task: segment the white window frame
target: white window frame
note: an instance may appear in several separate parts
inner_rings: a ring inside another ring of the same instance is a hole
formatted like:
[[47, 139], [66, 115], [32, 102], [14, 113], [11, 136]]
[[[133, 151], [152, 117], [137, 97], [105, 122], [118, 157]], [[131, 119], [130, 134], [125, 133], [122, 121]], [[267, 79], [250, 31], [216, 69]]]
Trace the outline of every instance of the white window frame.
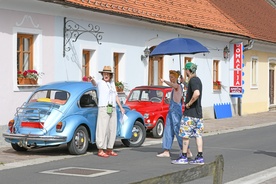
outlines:
[[[250, 88], [254, 89], [258, 88], [258, 70], [259, 66], [258, 68], [259, 62], [258, 57], [251, 57], [250, 68]], [[255, 71], [256, 69], [255, 74], [255, 83], [257, 84], [253, 84], [253, 60], [256, 60], [256, 66]]]
[[[29, 89], [25, 87], [23, 88], [18, 87], [17, 80], [17, 35], [20, 34], [29, 34], [33, 35], [33, 69], [38, 71], [39, 73], [43, 72], [42, 69], [42, 30], [37, 29], [33, 29], [25, 28], [14, 27], [13, 30], [13, 63], [13, 90], [16, 91], [28, 90]], [[40, 83], [39, 81], [41, 80], [39, 77], [38, 83]]]

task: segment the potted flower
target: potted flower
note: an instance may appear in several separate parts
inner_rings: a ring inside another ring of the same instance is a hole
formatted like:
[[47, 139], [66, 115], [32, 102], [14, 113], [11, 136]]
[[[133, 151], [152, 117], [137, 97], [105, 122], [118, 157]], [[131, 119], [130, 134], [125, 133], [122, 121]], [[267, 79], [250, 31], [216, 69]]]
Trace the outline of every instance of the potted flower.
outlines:
[[123, 92], [124, 88], [124, 84], [122, 82], [118, 81], [116, 82], [115, 83], [115, 84], [117, 92]]
[[17, 76], [18, 80], [18, 84], [20, 85], [24, 85], [29, 84], [36, 85], [37, 83], [38, 77], [41, 75], [35, 70], [26, 70], [22, 72], [20, 71], [18, 71], [18, 75]]
[[221, 90], [221, 81], [213, 81], [213, 89], [216, 90]]

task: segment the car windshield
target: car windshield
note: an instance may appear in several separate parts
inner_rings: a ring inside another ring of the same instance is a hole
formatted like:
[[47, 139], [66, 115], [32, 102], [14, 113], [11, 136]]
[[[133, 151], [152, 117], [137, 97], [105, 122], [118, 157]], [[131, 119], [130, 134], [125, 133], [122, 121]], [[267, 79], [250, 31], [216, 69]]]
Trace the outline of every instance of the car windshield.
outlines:
[[146, 101], [157, 102], [161, 102], [163, 97], [163, 92], [161, 90], [145, 89], [136, 89], [138, 90], [133, 90], [129, 97], [128, 101]]
[[69, 97], [69, 93], [65, 91], [53, 90], [41, 90], [43, 91], [38, 91], [32, 95], [32, 96], [28, 102], [28, 103], [41, 102], [55, 103], [56, 104], [64, 105], [67, 101]]

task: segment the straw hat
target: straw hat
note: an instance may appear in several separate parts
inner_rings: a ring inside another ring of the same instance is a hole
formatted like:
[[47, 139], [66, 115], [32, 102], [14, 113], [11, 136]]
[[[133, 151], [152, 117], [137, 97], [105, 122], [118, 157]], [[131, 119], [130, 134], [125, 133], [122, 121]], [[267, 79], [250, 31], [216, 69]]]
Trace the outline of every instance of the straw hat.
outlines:
[[99, 71], [99, 73], [113, 73], [111, 67], [112, 66], [104, 66], [103, 71]]

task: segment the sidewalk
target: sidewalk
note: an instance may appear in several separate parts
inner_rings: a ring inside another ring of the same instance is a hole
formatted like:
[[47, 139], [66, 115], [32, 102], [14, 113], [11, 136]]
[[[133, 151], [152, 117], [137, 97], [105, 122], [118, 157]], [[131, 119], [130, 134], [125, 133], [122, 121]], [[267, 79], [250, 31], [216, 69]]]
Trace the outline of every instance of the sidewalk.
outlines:
[[[239, 131], [241, 130], [254, 128], [276, 124], [276, 111], [270, 111], [268, 112], [259, 113], [242, 116], [236, 116], [231, 118], [219, 119], [214, 119], [204, 120], [205, 129], [204, 134], [207, 135], [211, 135], [230, 132], [235, 131]], [[10, 145], [4, 141], [2, 136], [2, 132], [7, 128], [3, 126], [0, 129], [1, 138], [0, 136], [0, 165], [8, 164], [8, 163], [12, 164], [13, 163], [31, 160], [42, 158], [50, 157], [54, 155], [60, 155], [60, 153], [55, 152], [53, 153], [43, 154], [43, 152], [36, 152], [36, 153], [29, 151], [25, 153], [18, 153], [14, 151]], [[268, 178], [268, 180], [259, 184], [269, 184], [276, 183], [276, 178]]]
[[220, 119], [204, 120], [204, 126], [205, 133], [211, 133], [213, 134], [218, 133], [222, 133], [247, 129], [258, 127], [267, 126], [272, 124], [276, 124], [276, 111], [267, 111], [269, 112], [258, 113], [247, 115], [241, 116], [237, 116], [230, 118]]

